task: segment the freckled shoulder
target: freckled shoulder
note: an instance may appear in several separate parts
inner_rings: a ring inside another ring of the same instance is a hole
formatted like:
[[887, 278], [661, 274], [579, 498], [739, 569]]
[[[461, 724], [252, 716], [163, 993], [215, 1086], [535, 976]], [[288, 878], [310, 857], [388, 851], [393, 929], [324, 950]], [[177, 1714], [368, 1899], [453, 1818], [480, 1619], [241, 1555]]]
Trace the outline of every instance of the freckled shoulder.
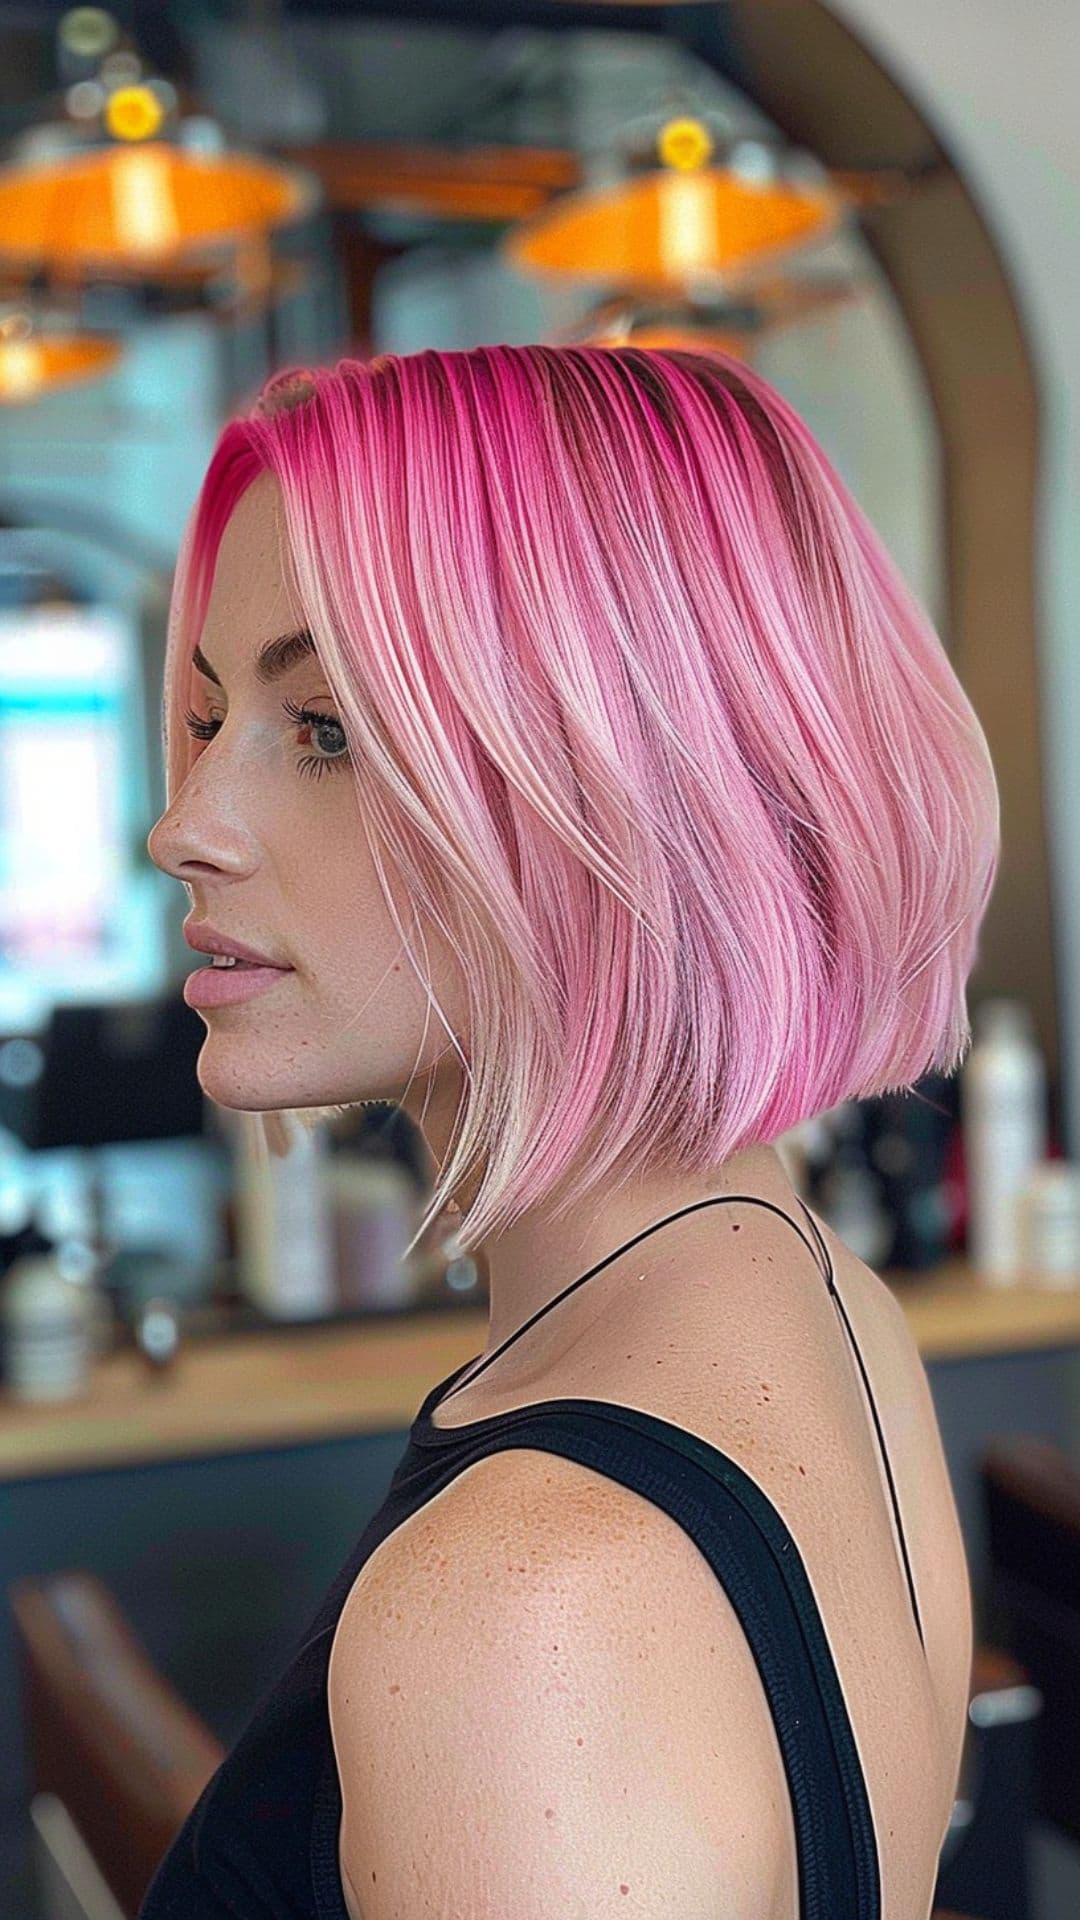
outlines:
[[772, 1914], [775, 1887], [790, 1863], [790, 1814], [782, 1757], [758, 1669], [734, 1610], [697, 1546], [664, 1510], [601, 1473], [537, 1448], [510, 1448], [475, 1462], [383, 1542], [361, 1570], [342, 1611], [331, 1652], [328, 1699], [343, 1805], [341, 1875], [363, 1901], [363, 1920], [410, 1911], [421, 1901], [455, 1914], [513, 1911], [518, 1920], [548, 1920], [555, 1911], [626, 1914], [619, 1888], [632, 1887], [651, 1920], [722, 1911], [733, 1920]]

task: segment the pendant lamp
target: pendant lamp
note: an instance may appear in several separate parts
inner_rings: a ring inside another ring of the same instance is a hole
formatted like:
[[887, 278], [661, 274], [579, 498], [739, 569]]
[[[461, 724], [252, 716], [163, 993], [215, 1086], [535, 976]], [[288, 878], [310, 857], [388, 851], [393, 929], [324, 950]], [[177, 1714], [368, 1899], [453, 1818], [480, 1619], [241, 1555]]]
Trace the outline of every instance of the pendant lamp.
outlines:
[[84, 383], [105, 376], [115, 365], [121, 353], [120, 341], [110, 336], [89, 334], [67, 327], [51, 329], [35, 324], [31, 315], [23, 309], [0, 315], [0, 407], [30, 403], [53, 389]]
[[610, 279], [627, 288], [666, 291], [695, 287], [738, 287], [766, 267], [834, 234], [846, 212], [849, 198], [828, 176], [816, 183], [785, 176], [762, 142], [731, 141], [721, 165], [707, 165], [713, 151], [713, 139], [701, 120], [685, 117], [667, 122], [655, 140], [661, 164], [600, 189], [576, 190], [557, 196], [545, 209], [517, 224], [501, 243], [506, 259], [523, 273], [577, 280]]
[[311, 177], [250, 155], [203, 156], [158, 141], [132, 149], [110, 147], [47, 163], [0, 168], [0, 262], [33, 271], [53, 269], [83, 273], [118, 268], [152, 270], [300, 217], [314, 205], [317, 190]]
[[750, 297], [698, 302], [688, 298], [652, 299], [620, 295], [604, 300], [558, 337], [566, 341], [587, 341], [592, 344], [684, 348], [692, 351], [713, 348], [749, 362], [760, 340], [780, 330], [854, 304], [859, 296], [858, 282], [849, 277], [788, 278], [759, 284]]
[[114, 139], [53, 157], [0, 167], [0, 268], [52, 272], [68, 280], [105, 272], [137, 272], [153, 278], [159, 270], [253, 238], [308, 214], [322, 197], [317, 177], [298, 168], [242, 151], [202, 151], [151, 136], [161, 124], [162, 110], [148, 84], [116, 88], [105, 106], [105, 124]]

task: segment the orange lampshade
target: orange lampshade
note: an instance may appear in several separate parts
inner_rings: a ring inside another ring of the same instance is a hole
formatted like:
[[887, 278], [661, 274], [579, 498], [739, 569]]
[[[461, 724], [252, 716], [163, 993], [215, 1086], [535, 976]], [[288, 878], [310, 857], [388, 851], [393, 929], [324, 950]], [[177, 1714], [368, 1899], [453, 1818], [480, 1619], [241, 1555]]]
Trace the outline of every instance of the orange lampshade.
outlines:
[[697, 302], [686, 295], [650, 299], [620, 291], [597, 302], [559, 337], [568, 341], [586, 341], [597, 344], [717, 350], [751, 363], [758, 344], [766, 337], [784, 329], [809, 324], [849, 307], [859, 298], [859, 281], [848, 275], [806, 277], [787, 271], [770, 278], [758, 276], [751, 292], [745, 291], [734, 298]]
[[55, 338], [42, 337], [0, 338], [0, 405], [19, 405], [35, 400], [48, 391], [102, 377], [110, 371], [120, 356], [121, 346], [117, 340], [89, 335], [70, 334]]
[[649, 171], [608, 188], [560, 194], [544, 211], [519, 223], [502, 242], [505, 258], [523, 272], [579, 279], [611, 278], [630, 288], [671, 290], [713, 273], [732, 286], [764, 264], [827, 236], [839, 225], [845, 202], [835, 188], [772, 180], [757, 184], [722, 166], [680, 172], [667, 168]]
[[675, 348], [688, 350], [715, 349], [740, 359], [748, 360], [752, 336], [748, 331], [734, 332], [706, 331], [700, 328], [644, 325], [621, 332], [604, 330], [589, 335], [591, 342], [598, 345], [629, 345], [653, 348]]
[[321, 191], [314, 175], [248, 154], [206, 155], [159, 141], [131, 145], [112, 145], [50, 161], [0, 168], [0, 261], [57, 267], [152, 264], [278, 226], [311, 210]]

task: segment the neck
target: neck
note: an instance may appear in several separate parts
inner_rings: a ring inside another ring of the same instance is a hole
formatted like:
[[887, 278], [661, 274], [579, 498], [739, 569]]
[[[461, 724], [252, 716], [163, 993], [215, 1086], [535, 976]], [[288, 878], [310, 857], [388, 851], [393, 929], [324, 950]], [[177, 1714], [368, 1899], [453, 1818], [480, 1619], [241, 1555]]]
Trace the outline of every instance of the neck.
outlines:
[[[661, 1168], [587, 1195], [556, 1220], [553, 1197], [530, 1209], [502, 1233], [488, 1236], [472, 1250], [487, 1284], [489, 1316], [485, 1354], [491, 1354], [584, 1273], [617, 1254], [596, 1284], [591, 1298], [611, 1300], [611, 1288], [639, 1275], [647, 1261], [651, 1271], [714, 1230], [718, 1209], [702, 1208], [661, 1228], [625, 1252], [616, 1253], [628, 1241], [677, 1211], [720, 1196], [742, 1194], [769, 1201], [789, 1214], [798, 1214], [797, 1197], [785, 1160], [772, 1144], [758, 1144], [743, 1150], [704, 1172], [690, 1174]], [[413, 1113], [439, 1166], [445, 1158], [454, 1111], [451, 1101], [433, 1102], [429, 1094], [426, 1111]], [[529, 1335], [523, 1336], [523, 1358], [539, 1352]], [[550, 1318], [565, 1327], [563, 1317], [556, 1308]], [[462, 1208], [469, 1206], [470, 1194], [458, 1195]], [[570, 1298], [591, 1293], [586, 1286]]]
[[[796, 1211], [794, 1190], [774, 1147], [757, 1145], [738, 1154], [704, 1175], [656, 1172], [605, 1195], [591, 1195], [556, 1223], [543, 1206], [530, 1211], [496, 1239], [484, 1242], [480, 1251], [486, 1262], [490, 1308], [486, 1351], [493, 1351], [537, 1312], [599, 1263], [606, 1261], [604, 1293], [637, 1276], [643, 1269], [676, 1258], [692, 1239], [714, 1231], [716, 1211], [698, 1203], [738, 1193], [769, 1200], [786, 1211]], [[657, 1230], [620, 1253], [625, 1244], [654, 1226]], [[661, 1227], [657, 1224], [686, 1208], [697, 1209]]]

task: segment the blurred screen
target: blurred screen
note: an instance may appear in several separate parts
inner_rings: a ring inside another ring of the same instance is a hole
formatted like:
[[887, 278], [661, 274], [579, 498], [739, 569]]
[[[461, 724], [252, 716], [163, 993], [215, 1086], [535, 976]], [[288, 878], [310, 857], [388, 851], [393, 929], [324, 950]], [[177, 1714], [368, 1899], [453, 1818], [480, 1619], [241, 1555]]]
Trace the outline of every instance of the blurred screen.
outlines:
[[121, 936], [130, 842], [128, 822], [132, 777], [130, 743], [142, 742], [134, 696], [135, 638], [125, 618], [105, 605], [81, 606], [58, 602], [0, 611], [0, 1011], [10, 1015], [31, 1001], [40, 1014], [55, 1000], [130, 988], [132, 956]]

